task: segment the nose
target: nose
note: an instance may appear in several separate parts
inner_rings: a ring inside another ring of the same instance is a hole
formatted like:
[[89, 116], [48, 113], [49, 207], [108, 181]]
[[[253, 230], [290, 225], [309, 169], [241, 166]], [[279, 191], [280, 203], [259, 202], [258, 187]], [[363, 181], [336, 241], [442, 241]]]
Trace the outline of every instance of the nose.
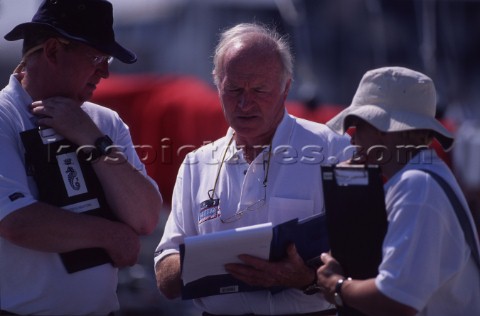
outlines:
[[356, 132], [350, 134], [350, 143], [351, 145], [355, 145], [355, 141], [356, 135], [355, 137], [356, 133], [354, 133]]
[[109, 65], [107, 61], [104, 61], [98, 65], [96, 71], [101, 77], [105, 79], [109, 77]]
[[356, 127], [351, 127], [353, 126], [349, 127], [347, 131], [345, 132], [351, 136], [350, 141], [351, 145], [355, 145], [356, 133]]
[[246, 110], [250, 108], [252, 106], [253, 102], [251, 102], [251, 98], [247, 92], [243, 92], [240, 96], [238, 102], [238, 107], [242, 109], [242, 110]]

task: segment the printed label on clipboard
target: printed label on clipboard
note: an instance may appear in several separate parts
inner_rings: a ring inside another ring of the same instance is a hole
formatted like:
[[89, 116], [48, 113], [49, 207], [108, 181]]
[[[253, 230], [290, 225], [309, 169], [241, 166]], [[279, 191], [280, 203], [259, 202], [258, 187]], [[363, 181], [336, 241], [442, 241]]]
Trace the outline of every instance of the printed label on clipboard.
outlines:
[[55, 156], [57, 157], [58, 164], [64, 183], [68, 196], [71, 197], [88, 192], [81, 168], [78, 161], [77, 156], [75, 152], [70, 152], [65, 154]]
[[369, 185], [369, 176], [367, 170], [363, 168], [348, 168], [342, 169], [343, 168], [338, 168], [334, 170], [337, 183], [337, 185], [341, 186], [354, 185]]

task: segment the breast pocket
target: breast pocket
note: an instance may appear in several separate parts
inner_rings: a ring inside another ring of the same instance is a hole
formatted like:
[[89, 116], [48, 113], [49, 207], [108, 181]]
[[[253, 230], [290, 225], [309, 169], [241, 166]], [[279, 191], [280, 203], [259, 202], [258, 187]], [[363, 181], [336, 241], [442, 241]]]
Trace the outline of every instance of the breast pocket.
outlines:
[[314, 201], [312, 200], [292, 199], [288, 198], [272, 197], [269, 202], [269, 220], [275, 225], [285, 222], [289, 220], [297, 218], [302, 219], [307, 217], [313, 215], [314, 211]]

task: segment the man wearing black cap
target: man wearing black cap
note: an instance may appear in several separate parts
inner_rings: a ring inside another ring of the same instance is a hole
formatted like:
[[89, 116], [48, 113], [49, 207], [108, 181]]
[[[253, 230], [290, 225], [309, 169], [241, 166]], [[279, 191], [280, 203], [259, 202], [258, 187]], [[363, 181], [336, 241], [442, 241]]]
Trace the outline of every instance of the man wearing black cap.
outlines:
[[102, 0], [45, 0], [31, 21], [17, 26], [4, 37], [8, 40], [23, 40], [23, 58], [10, 78], [9, 83], [0, 93], [0, 226], [0, 314], [84, 315], [89, 314], [106, 315], [120, 308], [116, 294], [117, 280], [117, 268], [132, 265], [136, 262], [140, 246], [138, 235], [150, 234], [156, 226], [162, 199], [155, 182], [146, 175], [145, 167], [136, 153], [127, 127], [114, 111], [88, 102], [101, 79], [109, 77], [109, 63], [113, 57], [125, 63], [135, 63], [136, 55], [115, 42], [111, 2]]

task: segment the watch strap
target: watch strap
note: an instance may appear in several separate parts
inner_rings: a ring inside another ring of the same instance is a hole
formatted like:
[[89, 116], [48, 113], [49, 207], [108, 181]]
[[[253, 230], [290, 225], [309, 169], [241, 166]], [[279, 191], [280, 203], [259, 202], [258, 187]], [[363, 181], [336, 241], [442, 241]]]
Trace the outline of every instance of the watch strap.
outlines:
[[334, 298], [335, 304], [335, 305], [340, 307], [344, 306], [344, 304], [342, 294], [342, 288], [345, 281], [350, 281], [353, 279], [351, 278], [346, 278], [348, 279], [342, 278], [340, 278], [337, 282], [335, 286]]

